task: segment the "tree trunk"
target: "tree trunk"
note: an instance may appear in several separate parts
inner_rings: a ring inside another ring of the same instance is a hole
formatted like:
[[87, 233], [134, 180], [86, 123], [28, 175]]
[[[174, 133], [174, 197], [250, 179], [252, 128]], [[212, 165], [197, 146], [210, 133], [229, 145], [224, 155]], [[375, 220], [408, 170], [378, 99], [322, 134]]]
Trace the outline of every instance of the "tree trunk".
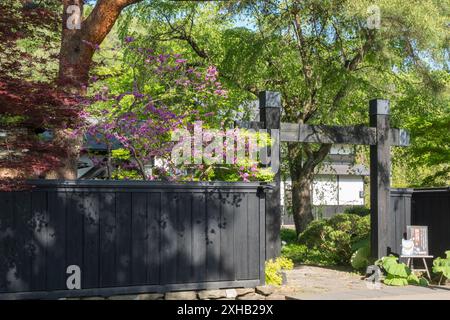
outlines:
[[94, 52], [94, 48], [83, 41], [82, 33], [81, 30], [70, 30], [64, 29], [63, 34], [60, 52], [58, 82], [60, 86], [65, 88], [71, 92], [77, 94], [84, 94], [89, 81], [89, 72]]
[[[90, 67], [92, 63], [92, 59], [96, 49], [103, 41], [114, 25], [122, 10], [129, 5], [138, 2], [142, 0], [98, 0], [93, 10], [87, 18], [83, 21], [83, 14], [84, 0], [63, 0], [63, 13], [61, 46], [59, 58], [59, 65], [58, 84], [67, 91], [79, 95], [84, 95], [88, 84]], [[68, 148], [67, 158], [63, 162], [63, 167], [50, 173], [47, 177], [65, 179], [77, 179], [77, 165], [80, 148], [82, 144], [82, 137], [74, 138], [68, 137], [68, 133], [64, 130], [57, 132], [55, 134], [57, 141]], [[81, 28], [68, 27], [67, 21], [73, 17], [73, 12], [67, 12], [70, 5], [78, 6], [81, 17]]]
[[331, 147], [331, 144], [322, 144], [317, 151], [312, 151], [308, 145], [296, 143], [288, 143], [288, 157], [290, 174], [292, 181], [292, 204], [293, 216], [297, 234], [299, 234], [304, 231], [309, 223], [314, 219], [312, 211], [312, 195], [311, 191], [314, 172], [315, 168], [323, 161], [328, 154]]
[[82, 21], [80, 29], [72, 28], [68, 28], [67, 23], [73, 15], [73, 13], [69, 14], [67, 12], [68, 7], [72, 5], [77, 5], [80, 9], [81, 17], [83, 17], [83, 10], [84, 0], [63, 0], [63, 14], [62, 37], [59, 61], [59, 81], [60, 85], [78, 92], [84, 93], [84, 88], [88, 85], [89, 73], [93, 56], [97, 47], [100, 45], [111, 30], [123, 9], [129, 4], [139, 2], [136, 0], [115, 0], [111, 1], [99, 0], [88, 17]]
[[292, 177], [292, 198], [293, 216], [296, 230], [298, 235], [299, 234], [304, 231], [309, 223], [314, 219], [312, 212], [311, 195], [311, 190], [312, 178], [305, 176], [295, 177], [297, 178]]

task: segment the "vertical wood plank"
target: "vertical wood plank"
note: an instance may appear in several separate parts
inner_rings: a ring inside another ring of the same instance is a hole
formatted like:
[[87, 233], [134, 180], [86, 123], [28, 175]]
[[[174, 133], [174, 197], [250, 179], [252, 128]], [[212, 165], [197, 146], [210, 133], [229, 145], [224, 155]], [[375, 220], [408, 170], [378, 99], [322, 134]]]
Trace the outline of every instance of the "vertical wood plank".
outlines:
[[[67, 266], [72, 265], [78, 265], [81, 269], [81, 276], [83, 281], [83, 249], [84, 227], [84, 203], [83, 194], [80, 192], [73, 191], [67, 193], [68, 199], [68, 204], [66, 222], [66, 260]], [[84, 288], [84, 282], [81, 280], [81, 288]]]
[[263, 285], [265, 284], [265, 269], [266, 253], [265, 249], [266, 237], [265, 231], [266, 219], [266, 209], [265, 205], [266, 201], [266, 193], [262, 190], [258, 190], [259, 202], [258, 210], [259, 212], [259, 232], [260, 236], [259, 251], [259, 258], [260, 256], [259, 265], [259, 274], [260, 284]]
[[249, 267], [248, 279], [259, 279], [259, 263], [260, 265], [259, 246], [260, 237], [259, 230], [259, 200], [255, 193], [248, 193], [248, 202], [247, 209], [245, 213], [247, 215], [248, 223], [248, 233], [247, 237], [248, 247], [248, 261]]
[[161, 193], [157, 193], [149, 193], [147, 196], [147, 223], [146, 227], [147, 233], [147, 253], [148, 257], [147, 264], [147, 284], [160, 284], [161, 271], [160, 269], [162, 260], [161, 259]]
[[179, 193], [179, 200], [177, 208], [177, 224], [176, 228], [177, 248], [177, 283], [187, 283], [191, 281], [192, 277], [192, 216], [191, 203], [192, 199], [190, 193]]
[[89, 192], [84, 194], [83, 200], [84, 210], [84, 230], [83, 253], [83, 260], [84, 262], [82, 270], [82, 277], [84, 285], [84, 288], [95, 288], [99, 286], [99, 231], [99, 195], [94, 192]]
[[220, 234], [220, 254], [221, 258], [220, 271], [220, 280], [225, 281], [229, 281], [234, 280], [235, 276], [234, 235], [234, 205], [235, 193], [228, 193], [224, 195], [224, 200], [221, 207], [221, 218], [219, 227], [221, 231]]
[[206, 259], [207, 268], [206, 271], [206, 281], [217, 281], [220, 277], [220, 233], [221, 231], [219, 226], [221, 218], [221, 199], [219, 194], [211, 192], [212, 193], [207, 194], [206, 202], [207, 210], [207, 236]]
[[47, 192], [43, 191], [31, 191], [32, 222], [31, 220], [32, 228], [32, 240], [31, 244], [32, 248], [32, 267], [31, 290], [34, 291], [42, 291], [46, 289], [46, 257], [48, 242], [48, 234], [47, 230], [49, 217], [48, 218], [47, 197]]
[[11, 260], [11, 266], [8, 272], [9, 286], [9, 291], [13, 292], [22, 291], [31, 291], [31, 282], [32, 272], [31, 268], [32, 260], [32, 250], [31, 241], [32, 235], [31, 212], [31, 193], [25, 191], [15, 193], [14, 202], [14, 227], [13, 231], [15, 235], [12, 251], [14, 254]]
[[389, 237], [392, 239], [392, 242], [389, 242], [389, 248], [392, 253], [399, 253], [397, 246], [398, 246], [398, 236], [400, 232], [404, 214], [403, 209], [402, 197], [397, 195], [392, 195], [391, 193], [391, 197], [390, 204], [392, 209], [390, 211], [390, 217], [392, 225], [389, 231], [390, 233]]
[[240, 193], [239, 195], [242, 200], [240, 203], [235, 206], [234, 221], [234, 226], [235, 236], [234, 243], [235, 263], [237, 268], [236, 273], [237, 280], [241, 280], [248, 279], [248, 244], [246, 240], [248, 234], [247, 217], [246, 212], [248, 205], [247, 197], [245, 193]]
[[6, 292], [8, 289], [8, 277], [10, 270], [10, 262], [13, 258], [14, 252], [11, 250], [14, 246], [15, 241], [13, 232], [14, 226], [14, 211], [13, 207], [14, 201], [14, 193], [8, 192], [0, 192], [0, 263], [0, 292]]
[[[442, 228], [448, 232], [444, 232], [441, 236], [443, 239], [442, 243], [448, 248], [450, 248], [450, 232], [447, 231], [450, 230], [450, 188], [447, 188], [447, 190], [442, 192], [440, 195], [442, 203], [442, 209], [440, 214], [443, 218], [442, 224]], [[449, 249], [444, 249], [447, 250]]]
[[127, 192], [117, 192], [116, 195], [116, 285], [131, 285], [131, 221], [132, 212], [131, 193]]
[[406, 201], [405, 208], [406, 213], [405, 215], [405, 219], [404, 228], [403, 232], [406, 232], [406, 226], [411, 225], [412, 213], [412, 192], [409, 196], [408, 201]]
[[148, 256], [147, 245], [147, 193], [134, 192], [132, 195], [132, 230], [131, 234], [132, 238], [132, 264], [131, 283], [137, 285], [147, 283], [147, 260]]
[[164, 283], [175, 283], [176, 279], [177, 265], [176, 267], [177, 259], [177, 245], [176, 234], [177, 212], [176, 207], [178, 199], [178, 194], [171, 192], [162, 192], [161, 215], [161, 253], [162, 257], [161, 272], [161, 281]]
[[99, 268], [100, 272], [100, 287], [107, 287], [115, 285], [116, 273], [116, 229], [116, 204], [115, 193], [109, 192], [107, 193], [102, 193], [102, 196], [100, 200], [100, 242], [100, 264]]
[[206, 280], [206, 244], [207, 238], [206, 209], [206, 199], [204, 193], [196, 193], [193, 195], [192, 212], [192, 226], [193, 230], [192, 235], [192, 254], [193, 276], [193, 281], [202, 282]]
[[50, 191], [48, 194], [49, 218], [49, 230], [48, 239], [49, 249], [47, 253], [47, 288], [50, 290], [61, 290], [66, 289], [66, 251], [66, 222], [67, 200], [67, 193]]

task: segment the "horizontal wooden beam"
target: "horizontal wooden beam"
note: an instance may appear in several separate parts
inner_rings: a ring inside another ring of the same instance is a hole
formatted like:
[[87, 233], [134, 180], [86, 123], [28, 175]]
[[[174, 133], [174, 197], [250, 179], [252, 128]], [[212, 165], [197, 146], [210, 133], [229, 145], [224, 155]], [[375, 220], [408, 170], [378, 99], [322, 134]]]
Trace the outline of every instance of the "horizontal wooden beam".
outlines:
[[346, 127], [340, 126], [313, 125], [301, 124], [281, 123], [281, 127], [280, 140], [286, 142], [322, 143], [339, 144], [359, 144], [369, 145], [376, 144], [376, 129], [374, 128], [362, 126], [350, 126]]
[[[371, 145], [377, 144], [376, 133], [376, 128], [364, 126], [338, 126], [316, 125], [281, 123], [280, 141], [285, 142], [321, 143], [340, 144]], [[392, 146], [409, 146], [409, 136], [408, 132], [402, 129], [390, 129], [390, 142]]]
[[409, 132], [403, 129], [391, 128], [390, 131], [390, 142], [392, 146], [400, 146], [404, 147], [410, 145], [410, 137]]
[[[361, 125], [353, 126], [336, 126], [281, 123], [280, 141], [283, 142], [321, 143], [340, 144], [369, 145], [374, 145], [377, 143], [375, 127], [369, 127]], [[410, 142], [410, 138], [409, 133], [403, 129], [389, 128], [390, 146], [409, 146]], [[241, 128], [257, 130], [264, 128], [264, 123], [260, 121], [235, 121], [235, 126]]]
[[255, 130], [264, 129], [264, 122], [258, 121], [235, 121], [234, 123], [235, 127], [240, 128], [247, 129], [251, 129]]

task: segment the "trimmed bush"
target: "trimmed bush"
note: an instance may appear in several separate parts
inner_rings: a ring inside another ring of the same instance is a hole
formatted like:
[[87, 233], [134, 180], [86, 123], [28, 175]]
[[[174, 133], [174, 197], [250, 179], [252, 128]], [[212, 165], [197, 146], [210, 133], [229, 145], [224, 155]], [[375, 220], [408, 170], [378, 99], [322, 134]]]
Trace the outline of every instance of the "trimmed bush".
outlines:
[[282, 228], [280, 232], [280, 239], [288, 244], [297, 242], [297, 235], [295, 229]]
[[355, 214], [362, 217], [370, 214], [370, 209], [364, 206], [351, 206], [353, 207], [346, 208], [344, 211], [344, 213], [351, 214]]
[[288, 243], [288, 244], [282, 247], [281, 252], [282, 256], [287, 258], [291, 260], [295, 263], [297, 264], [304, 263], [309, 263], [308, 260], [308, 249], [305, 245], [301, 245], [297, 243]]
[[311, 222], [304, 232], [299, 235], [299, 244], [304, 244], [307, 248], [307, 260], [319, 262], [323, 265], [349, 265], [351, 261], [351, 257], [355, 250], [355, 245], [364, 241], [369, 238], [370, 230], [370, 216], [361, 217], [355, 214], [338, 214], [329, 219], [322, 219]]

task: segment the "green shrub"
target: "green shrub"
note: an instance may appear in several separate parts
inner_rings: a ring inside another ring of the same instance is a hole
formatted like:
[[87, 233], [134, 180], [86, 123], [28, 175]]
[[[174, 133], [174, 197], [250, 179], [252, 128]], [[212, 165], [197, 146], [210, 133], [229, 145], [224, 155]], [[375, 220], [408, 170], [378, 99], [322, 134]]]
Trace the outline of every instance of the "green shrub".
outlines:
[[351, 206], [353, 207], [346, 208], [344, 211], [344, 213], [349, 214], [354, 214], [364, 217], [362, 216], [366, 216], [370, 214], [370, 209], [364, 206]]
[[282, 247], [281, 251], [281, 255], [291, 260], [296, 264], [305, 264], [321, 266], [332, 266], [337, 265], [336, 261], [328, 254], [321, 251], [317, 249], [309, 249], [306, 245], [295, 243], [291, 243]]
[[289, 270], [293, 269], [294, 264], [291, 260], [285, 257], [279, 257], [275, 259], [276, 260], [271, 259], [265, 262], [265, 278], [266, 284], [271, 285], [282, 285], [282, 277], [281, 270]]
[[123, 169], [117, 168], [119, 169], [114, 170], [111, 175], [111, 178], [117, 180], [141, 180], [142, 178], [142, 176], [135, 170], [129, 170]]
[[294, 229], [282, 228], [280, 232], [280, 239], [288, 244], [295, 243], [297, 242], [297, 234], [295, 230]]
[[295, 263], [297, 264], [304, 263], [308, 263], [308, 249], [305, 245], [301, 245], [297, 243], [289, 243], [281, 248], [281, 255], [291, 260]]
[[450, 250], [445, 252], [447, 258], [443, 258], [439, 257], [433, 260], [433, 267], [432, 271], [435, 273], [439, 274], [440, 276], [439, 284], [441, 284], [442, 278], [445, 277], [446, 279], [450, 279]]
[[111, 154], [111, 158], [116, 160], [120, 160], [124, 161], [129, 160], [131, 159], [131, 155], [129, 150], [121, 148], [117, 149], [112, 150]]
[[381, 267], [386, 274], [386, 276], [384, 280], [384, 284], [392, 286], [404, 286], [410, 284], [415, 285], [428, 286], [428, 282], [424, 277], [418, 278], [415, 274], [411, 272], [410, 268], [403, 263], [399, 263], [397, 257], [390, 255], [391, 256], [384, 257], [377, 261], [376, 264]]
[[272, 168], [258, 168], [258, 170], [255, 177], [257, 181], [270, 182], [274, 180], [274, 174], [272, 170]]
[[355, 250], [355, 244], [365, 241], [369, 238], [370, 228], [370, 216], [363, 217], [353, 214], [338, 214], [329, 219], [322, 219], [311, 222], [306, 229], [299, 237], [299, 243], [305, 245], [308, 249], [308, 260], [317, 262], [320, 261], [320, 264], [335, 265], [349, 265], [353, 254]]

